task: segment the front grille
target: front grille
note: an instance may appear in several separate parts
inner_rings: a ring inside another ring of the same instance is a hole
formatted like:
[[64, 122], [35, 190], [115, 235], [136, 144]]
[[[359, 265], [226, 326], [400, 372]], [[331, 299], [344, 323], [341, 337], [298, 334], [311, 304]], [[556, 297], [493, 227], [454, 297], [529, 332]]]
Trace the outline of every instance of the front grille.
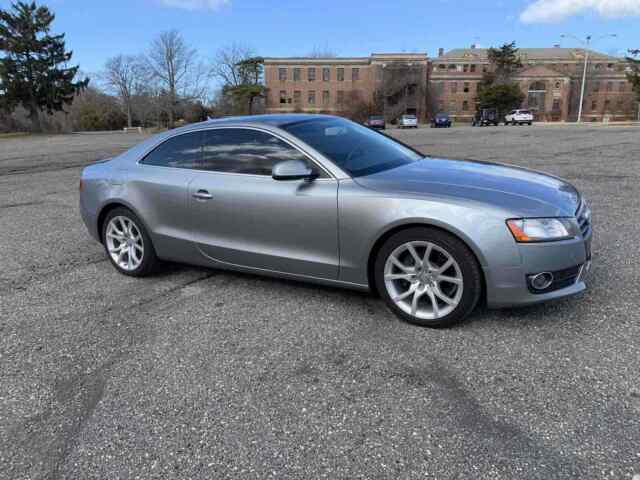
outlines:
[[529, 280], [527, 280], [527, 285], [531, 293], [536, 294], [544, 294], [569, 287], [575, 284], [578, 279], [582, 265], [577, 265], [577, 266], [558, 271], [552, 272], [554, 279], [551, 285], [547, 289], [541, 290], [535, 290], [531, 285]]
[[576, 217], [583, 237], [586, 237], [589, 233], [591, 229], [591, 212], [589, 208], [583, 200], [581, 202], [576, 212]]

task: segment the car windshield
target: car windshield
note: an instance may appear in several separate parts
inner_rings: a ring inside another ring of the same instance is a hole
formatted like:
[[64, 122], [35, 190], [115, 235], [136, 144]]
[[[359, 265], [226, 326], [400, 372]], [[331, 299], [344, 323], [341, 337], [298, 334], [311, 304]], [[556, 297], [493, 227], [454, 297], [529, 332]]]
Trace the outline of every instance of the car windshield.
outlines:
[[446, 119], [448, 118], [448, 114], [444, 113], [439, 113], [438, 115], [437, 113], [437, 118], [440, 119]]
[[382, 134], [346, 120], [329, 118], [330, 119], [307, 120], [286, 125], [282, 128], [320, 152], [353, 177], [360, 177], [399, 167], [423, 158], [420, 154], [390, 138]]
[[385, 119], [382, 117], [384, 116], [370, 116], [369, 119], [371, 120], [375, 120], [377, 121]]
[[518, 113], [523, 114], [527, 115], [530, 114], [530, 111], [526, 110], [522, 110]]

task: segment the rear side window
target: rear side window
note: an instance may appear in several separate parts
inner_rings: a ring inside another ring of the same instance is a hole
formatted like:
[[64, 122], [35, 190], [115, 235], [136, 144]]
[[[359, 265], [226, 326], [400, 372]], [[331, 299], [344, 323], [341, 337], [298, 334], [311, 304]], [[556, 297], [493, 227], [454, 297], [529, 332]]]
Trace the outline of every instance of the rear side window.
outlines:
[[288, 160], [301, 160], [313, 167], [305, 155], [296, 149], [271, 134], [251, 129], [243, 129], [225, 128], [205, 131], [203, 139], [203, 155], [200, 169], [208, 171], [271, 176], [273, 167], [278, 162]]
[[141, 162], [143, 164], [156, 166], [180, 168], [197, 168], [200, 161], [201, 151], [202, 146], [201, 141], [202, 136], [201, 132], [193, 132], [176, 136], [171, 138], [160, 145], [146, 156]]

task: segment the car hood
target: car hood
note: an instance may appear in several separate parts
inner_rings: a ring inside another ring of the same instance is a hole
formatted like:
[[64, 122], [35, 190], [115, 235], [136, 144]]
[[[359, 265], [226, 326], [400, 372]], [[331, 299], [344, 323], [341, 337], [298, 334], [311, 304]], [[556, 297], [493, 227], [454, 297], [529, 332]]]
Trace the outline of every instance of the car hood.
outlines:
[[561, 216], [574, 216], [580, 200], [580, 195], [572, 185], [556, 177], [522, 168], [486, 162], [432, 158], [426, 158], [407, 165], [367, 176], [356, 178], [356, 182], [366, 188], [392, 193], [401, 193], [430, 196], [443, 196], [491, 204], [503, 209], [513, 216], [524, 217]]

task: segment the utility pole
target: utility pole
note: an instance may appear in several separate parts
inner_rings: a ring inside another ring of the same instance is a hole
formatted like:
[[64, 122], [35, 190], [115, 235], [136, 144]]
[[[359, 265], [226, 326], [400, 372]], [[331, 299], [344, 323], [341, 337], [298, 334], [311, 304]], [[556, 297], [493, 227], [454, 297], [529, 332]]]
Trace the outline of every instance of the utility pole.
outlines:
[[[582, 123], [582, 115], [584, 102], [584, 98], [586, 87], [586, 78], [587, 74], [589, 57], [590, 53], [590, 48], [592, 39], [592, 35], [586, 35], [585, 41], [572, 35], [567, 35], [563, 34], [560, 38], [572, 38], [584, 45], [585, 52], [584, 59], [584, 65], [582, 78], [581, 91], [577, 123]], [[600, 37], [595, 41], [605, 38], [610, 37], [617, 37], [617, 34], [608, 34]]]

